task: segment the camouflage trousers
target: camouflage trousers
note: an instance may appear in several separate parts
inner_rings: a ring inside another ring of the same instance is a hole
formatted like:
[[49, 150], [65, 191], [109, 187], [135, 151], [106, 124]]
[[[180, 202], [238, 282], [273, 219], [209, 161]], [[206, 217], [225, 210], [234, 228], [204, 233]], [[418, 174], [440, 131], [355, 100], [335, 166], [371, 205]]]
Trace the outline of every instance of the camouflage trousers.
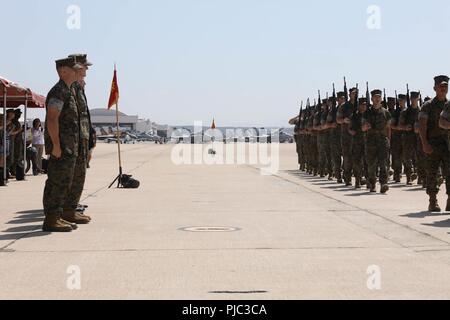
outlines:
[[81, 144], [79, 155], [76, 162], [75, 167], [71, 188], [69, 191], [67, 199], [63, 209], [67, 210], [76, 209], [80, 202], [85, 183], [87, 171], [87, 167], [88, 147], [89, 145], [88, 140], [83, 140]]
[[44, 211], [45, 215], [61, 215], [66, 210], [72, 210], [77, 208], [84, 186], [87, 167], [87, 147], [81, 147], [78, 157], [63, 154], [60, 159], [50, 158], [48, 165], [48, 178], [45, 185], [43, 200]]
[[388, 138], [382, 135], [375, 135], [367, 138], [366, 145], [366, 155], [368, 166], [368, 178], [369, 182], [373, 187], [376, 183], [377, 168], [379, 170], [379, 181], [381, 185], [388, 184], [388, 165], [389, 149], [390, 147]]
[[319, 173], [322, 175], [331, 174], [332, 172], [331, 162], [330, 147], [328, 140], [328, 135], [326, 132], [322, 132], [317, 135], [318, 153]]
[[330, 130], [329, 139], [332, 163], [333, 165], [333, 170], [335, 178], [339, 180], [340, 179], [342, 178], [342, 152], [341, 143], [340, 132], [336, 131], [340, 129], [335, 129], [331, 131]]
[[430, 140], [429, 142], [433, 149], [433, 153], [429, 155], [426, 155], [427, 186], [427, 195], [437, 195], [439, 192], [439, 170], [442, 169], [442, 175], [445, 180], [446, 185], [446, 189], [447, 195], [450, 195], [450, 152], [448, 146], [447, 141], [441, 140]]
[[426, 155], [423, 151], [421, 139], [419, 135], [416, 135], [417, 151], [417, 172], [419, 179], [420, 180], [425, 181], [426, 179], [426, 175], [427, 159]]
[[412, 173], [416, 171], [414, 167], [417, 162], [417, 140], [415, 132], [407, 132], [403, 134], [402, 139], [403, 161], [405, 168], [405, 173], [407, 177], [411, 177]]
[[355, 136], [352, 143], [352, 155], [353, 171], [355, 178], [361, 180], [361, 179], [365, 174], [365, 141], [364, 137], [360, 136]]
[[302, 135], [295, 135], [294, 137], [296, 145], [296, 149], [298, 156], [298, 163], [303, 170], [305, 166], [305, 164], [304, 148], [303, 144], [304, 140]]
[[394, 171], [395, 175], [401, 175], [402, 171], [403, 159], [402, 135], [402, 134], [397, 133], [393, 133], [392, 136], [391, 146], [392, 162], [392, 168]]
[[346, 182], [347, 182], [351, 181], [352, 175], [353, 166], [352, 159], [352, 136], [348, 133], [342, 133], [341, 140], [342, 153], [343, 161], [343, 176]]
[[317, 135], [313, 135], [310, 135], [310, 140], [308, 152], [310, 153], [310, 169], [315, 173], [319, 172], [318, 171], [318, 152]]

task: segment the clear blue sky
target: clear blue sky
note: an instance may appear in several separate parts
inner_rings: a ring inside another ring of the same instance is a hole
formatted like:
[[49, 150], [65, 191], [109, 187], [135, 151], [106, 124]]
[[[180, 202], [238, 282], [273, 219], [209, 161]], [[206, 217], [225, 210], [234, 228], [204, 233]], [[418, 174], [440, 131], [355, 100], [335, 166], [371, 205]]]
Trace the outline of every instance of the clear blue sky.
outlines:
[[[395, 89], [402, 91], [407, 81], [412, 89], [420, 89], [427, 94], [432, 94], [432, 79], [435, 74], [450, 74], [450, 2], [442, 0], [420, 1], [353, 0], [343, 1], [258, 0], [135, 0], [131, 1], [105, 0], [86, 1], [82, 0], [18, 0], [1, 2], [3, 32], [0, 58], [0, 74], [45, 94], [57, 80], [53, 61], [74, 52], [87, 52], [94, 65], [88, 76], [88, 96], [91, 108], [105, 108], [108, 99], [114, 62], [118, 64], [122, 111], [129, 114], [138, 114], [159, 123], [190, 125], [195, 120], [203, 120], [207, 126], [215, 116], [218, 126], [286, 126], [288, 118], [298, 113], [298, 100], [316, 96], [317, 89], [331, 92], [331, 83], [335, 81], [340, 90], [342, 86], [342, 78], [345, 74], [350, 84], [370, 82], [371, 87], [387, 88], [390, 94]], [[81, 30], [69, 30], [66, 26], [67, 17], [66, 8], [72, 4], [79, 5], [81, 10]], [[366, 25], [368, 5], [377, 4], [381, 9], [381, 30], [369, 30]]]

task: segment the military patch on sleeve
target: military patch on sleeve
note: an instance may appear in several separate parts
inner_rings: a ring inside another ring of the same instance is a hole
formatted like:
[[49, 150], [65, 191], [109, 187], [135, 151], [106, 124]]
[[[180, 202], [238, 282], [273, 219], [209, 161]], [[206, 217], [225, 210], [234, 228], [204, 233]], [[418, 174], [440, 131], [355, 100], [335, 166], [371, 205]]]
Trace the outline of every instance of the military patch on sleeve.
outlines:
[[50, 98], [48, 104], [48, 108], [53, 108], [59, 110], [57, 111], [62, 111], [64, 105], [64, 101], [61, 100], [57, 98]]
[[450, 114], [448, 110], [446, 109], [441, 113], [440, 117], [441, 115], [441, 118], [446, 119], [444, 120], [450, 121]]
[[420, 121], [422, 119], [427, 120], [429, 117], [428, 113], [427, 113], [423, 111], [422, 110], [419, 114], [419, 117], [418, 117]]

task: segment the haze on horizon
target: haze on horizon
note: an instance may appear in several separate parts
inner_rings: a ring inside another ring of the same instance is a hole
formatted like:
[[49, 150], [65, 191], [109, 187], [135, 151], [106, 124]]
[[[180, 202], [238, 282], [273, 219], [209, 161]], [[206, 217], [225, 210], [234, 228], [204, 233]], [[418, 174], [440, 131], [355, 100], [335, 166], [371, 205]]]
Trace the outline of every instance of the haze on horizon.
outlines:
[[[286, 127], [288, 119], [298, 114], [300, 99], [316, 98], [318, 89], [322, 90], [322, 97], [331, 92], [332, 81], [341, 91], [343, 75], [347, 77], [350, 87], [358, 83], [365, 91], [365, 82], [369, 80], [371, 88], [386, 88], [389, 95], [393, 95], [396, 88], [401, 93], [408, 82], [412, 90], [422, 90], [424, 95], [432, 95], [433, 77], [438, 74], [450, 74], [449, 65], [445, 60], [450, 50], [450, 42], [445, 40], [450, 29], [450, 2], [442, 0], [433, 0], [426, 2], [348, 0], [344, 2], [324, 1], [306, 2], [291, 0], [228, 0], [154, 1], [134, 0], [130, 1], [106, 0], [89, 1], [20, 0], [2, 3], [2, 21], [8, 31], [3, 33], [0, 66], [0, 74], [45, 95], [57, 80], [53, 61], [76, 52], [86, 52], [94, 65], [89, 72], [87, 92], [90, 108], [106, 108], [115, 61], [118, 65], [118, 73], [121, 96], [120, 107], [122, 112], [146, 118], [161, 124], [193, 125], [195, 120], [201, 120], [208, 127], [214, 117], [218, 127], [230, 126], [243, 127]], [[68, 29], [67, 22], [71, 15], [66, 10], [75, 4], [80, 10], [80, 29]], [[367, 22], [371, 15], [367, 9], [376, 4], [380, 10], [380, 29], [368, 28]], [[36, 114], [43, 118], [45, 112], [32, 112]]]

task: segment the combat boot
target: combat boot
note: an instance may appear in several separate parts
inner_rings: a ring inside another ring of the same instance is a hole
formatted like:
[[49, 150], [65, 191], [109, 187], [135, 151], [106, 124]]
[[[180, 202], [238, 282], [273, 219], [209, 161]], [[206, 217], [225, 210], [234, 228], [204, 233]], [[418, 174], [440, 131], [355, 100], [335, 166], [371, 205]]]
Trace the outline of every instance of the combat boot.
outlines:
[[361, 181], [361, 185], [367, 185], [367, 180], [364, 178], [362, 178]]
[[355, 187], [355, 189], [361, 189], [361, 182], [359, 178], [356, 178]]
[[395, 173], [394, 178], [395, 183], [400, 183], [401, 181], [401, 179], [400, 174], [396, 174]]
[[413, 182], [417, 180], [418, 179], [418, 175], [416, 173], [412, 173], [411, 177], [411, 181]]
[[3, 169], [0, 169], [0, 186], [4, 186], [6, 185], [4, 180], [4, 176]]
[[408, 186], [412, 186], [413, 182], [412, 184], [412, 180], [411, 176], [407, 175], [407, 180], [406, 185]]
[[374, 181], [370, 181], [367, 185], [369, 190], [370, 190], [371, 193], [375, 193], [376, 191], [376, 182]]
[[447, 200], [446, 211], [449, 212], [450, 212], [450, 195], [449, 198]]
[[389, 186], [386, 184], [385, 184], [381, 186], [381, 194], [386, 194], [389, 190]]
[[[76, 210], [75, 211], [80, 215], [87, 218], [90, 222], [92, 220], [91, 217], [86, 215], [85, 213], [88, 207], [89, 206], [79, 204]], [[64, 210], [66, 211], [70, 211], [70, 209], [68, 210]]]
[[73, 230], [77, 230], [78, 229], [78, 225], [74, 223], [71, 223], [62, 219], [58, 219], [63, 223], [69, 225]]
[[82, 215], [74, 210], [65, 210], [62, 215], [62, 219], [71, 223], [80, 224], [88, 224], [90, 221], [90, 217], [89, 217]]
[[43, 225], [43, 229], [42, 227], [43, 232], [72, 232], [73, 228], [69, 225], [64, 223], [58, 216], [53, 214], [54, 215], [46, 215]]
[[428, 211], [431, 212], [441, 212], [441, 209], [439, 205], [437, 200], [437, 196], [435, 195], [430, 195], [430, 202]]

